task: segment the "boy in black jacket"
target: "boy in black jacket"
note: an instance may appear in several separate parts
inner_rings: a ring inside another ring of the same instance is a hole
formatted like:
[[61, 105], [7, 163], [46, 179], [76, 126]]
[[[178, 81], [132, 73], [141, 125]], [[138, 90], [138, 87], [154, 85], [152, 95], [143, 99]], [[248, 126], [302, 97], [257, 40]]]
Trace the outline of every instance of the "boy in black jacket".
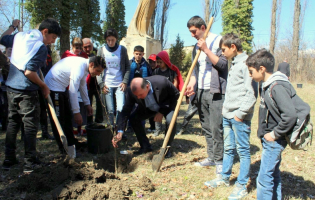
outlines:
[[[280, 72], [273, 73], [275, 60], [272, 54], [264, 49], [262, 49], [249, 56], [246, 62], [249, 69], [250, 76], [257, 82], [263, 81], [260, 106], [259, 111], [259, 119], [258, 136], [261, 140], [263, 149], [261, 159], [261, 164], [257, 180], [257, 199], [281, 199], [281, 184], [280, 171], [279, 169], [281, 161], [281, 154], [287, 144], [284, 136], [291, 131], [296, 123], [298, 114], [291, 98], [296, 92], [288, 80], [287, 76]], [[272, 98], [277, 108], [281, 114], [281, 121], [277, 122], [267, 106], [265, 98]]]

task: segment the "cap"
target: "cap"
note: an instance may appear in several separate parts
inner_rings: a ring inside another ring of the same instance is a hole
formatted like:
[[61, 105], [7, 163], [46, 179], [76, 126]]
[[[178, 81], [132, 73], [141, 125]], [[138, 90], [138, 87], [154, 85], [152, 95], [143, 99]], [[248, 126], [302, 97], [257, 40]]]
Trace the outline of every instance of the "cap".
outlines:
[[151, 54], [148, 59], [149, 60], [157, 61], [156, 60], [156, 54]]

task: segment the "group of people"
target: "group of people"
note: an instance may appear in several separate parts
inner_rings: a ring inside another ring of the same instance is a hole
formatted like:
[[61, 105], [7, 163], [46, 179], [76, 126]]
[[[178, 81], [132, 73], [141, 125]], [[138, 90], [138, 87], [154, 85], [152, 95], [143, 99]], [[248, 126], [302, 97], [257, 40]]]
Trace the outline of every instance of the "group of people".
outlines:
[[[64, 53], [60, 61], [47, 70], [48, 52], [46, 46], [55, 42], [61, 31], [59, 24], [53, 19], [45, 19], [37, 29], [10, 35], [18, 26], [19, 21], [15, 19], [8, 30], [2, 34], [0, 42], [7, 47], [13, 47], [5, 84], [7, 92], [9, 114], [6, 134], [4, 168], [9, 169], [17, 163], [16, 154], [16, 136], [22, 124], [25, 133], [24, 140], [25, 144], [24, 171], [29, 173], [40, 163], [36, 151], [36, 138], [40, 115], [39, 96], [46, 98], [50, 95], [61, 126], [67, 138], [68, 149], [64, 149], [55, 124], [51, 118], [52, 130], [61, 153], [67, 151], [70, 156], [75, 157], [76, 149], [86, 146], [74, 137], [73, 124], [76, 124], [78, 132], [83, 132], [81, 125], [93, 122], [92, 100], [94, 95], [96, 100], [96, 111], [95, 122], [103, 122], [103, 104], [105, 104], [110, 123], [117, 134], [112, 141], [114, 148], [122, 140], [128, 127], [133, 128], [141, 148], [133, 154], [144, 154], [153, 150], [147, 136], [144, 124], [147, 118], [150, 123], [150, 129], [156, 137], [162, 130], [161, 121], [165, 118], [167, 130], [172, 118], [183, 83], [179, 69], [171, 63], [167, 52], [163, 51], [150, 55], [147, 62], [144, 58], [144, 47], [134, 46], [134, 57], [129, 61], [126, 47], [117, 44], [118, 34], [115, 29], [109, 28], [104, 32], [105, 46], [93, 51], [93, 42], [88, 38], [73, 38], [72, 49]], [[207, 26], [201, 17], [195, 16], [189, 19], [187, 26], [191, 34], [197, 41], [192, 53], [192, 60], [200, 48], [201, 53], [185, 92], [190, 104], [179, 134], [183, 133], [188, 122], [194, 113], [198, 112], [207, 145], [207, 158], [194, 164], [199, 167], [216, 166], [216, 178], [205, 183], [207, 187], [215, 188], [221, 185], [229, 186], [234, 157], [237, 152], [240, 159], [240, 171], [233, 191], [228, 199], [241, 199], [247, 195], [246, 185], [249, 179], [250, 165], [250, 144], [251, 122], [258, 93], [258, 82], [263, 82], [260, 97], [259, 123], [258, 136], [261, 140], [263, 148], [261, 164], [257, 180], [257, 199], [281, 199], [281, 186], [280, 171], [281, 153], [286, 145], [285, 135], [294, 125], [297, 115], [290, 97], [283, 85], [293, 90], [286, 75], [280, 72], [273, 73], [275, 62], [273, 55], [263, 48], [250, 56], [243, 52], [241, 40], [235, 33], [229, 33], [222, 36], [206, 31]], [[282, 83], [273, 85], [272, 94], [274, 100], [281, 112], [281, 122], [277, 122], [269, 111], [264, 102], [265, 92], [275, 80]], [[171, 146], [176, 134], [176, 122], [167, 145]], [[45, 80], [41, 80], [39, 74], [40, 69], [45, 69]], [[172, 152], [169, 148], [166, 157], [172, 157]], [[228, 60], [233, 60], [229, 69]], [[206, 40], [202, 38], [207, 34]]]

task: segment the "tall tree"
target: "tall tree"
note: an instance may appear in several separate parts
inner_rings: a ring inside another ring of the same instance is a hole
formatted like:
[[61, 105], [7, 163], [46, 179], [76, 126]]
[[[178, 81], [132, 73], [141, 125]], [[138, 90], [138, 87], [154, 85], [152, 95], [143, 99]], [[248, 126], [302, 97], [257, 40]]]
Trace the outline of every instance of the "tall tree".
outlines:
[[162, 14], [161, 19], [161, 29], [160, 38], [162, 49], [165, 47], [166, 43], [165, 41], [166, 41], [165, 33], [168, 31], [165, 30], [166, 22], [167, 24], [168, 13], [170, 6], [170, 0], [163, 0]]
[[237, 33], [242, 41], [243, 50], [245, 50], [248, 54], [252, 52], [252, 44], [253, 36], [252, 32], [254, 29], [252, 26], [253, 18], [252, 20], [253, 14], [253, 0], [224, 0], [223, 4], [221, 8], [222, 16], [222, 22], [223, 30], [222, 35], [231, 32]]
[[183, 67], [183, 61], [185, 57], [185, 51], [183, 50], [184, 46], [184, 41], [180, 39], [179, 33], [176, 38], [176, 41], [174, 45], [171, 45], [171, 48], [169, 50], [170, 59], [171, 63], [175, 65], [180, 69], [184, 68]]
[[125, 11], [124, 0], [106, 0], [106, 12], [105, 10], [106, 15], [103, 28], [105, 32], [108, 28], [114, 28], [118, 33], [118, 40], [120, 40], [124, 37], [126, 36], [127, 28], [125, 21]]
[[271, 30], [270, 43], [269, 48], [271, 53], [274, 54], [275, 45], [277, 40], [277, 35], [279, 28], [279, 21], [281, 9], [281, 0], [273, 0], [272, 5], [272, 9], [271, 26]]
[[294, 13], [293, 30], [292, 50], [292, 61], [291, 59], [292, 64], [291, 65], [293, 70], [293, 74], [295, 74], [296, 71], [297, 73], [298, 56], [299, 46], [299, 42], [300, 24], [301, 7], [301, 3], [300, 0], [295, 0]]

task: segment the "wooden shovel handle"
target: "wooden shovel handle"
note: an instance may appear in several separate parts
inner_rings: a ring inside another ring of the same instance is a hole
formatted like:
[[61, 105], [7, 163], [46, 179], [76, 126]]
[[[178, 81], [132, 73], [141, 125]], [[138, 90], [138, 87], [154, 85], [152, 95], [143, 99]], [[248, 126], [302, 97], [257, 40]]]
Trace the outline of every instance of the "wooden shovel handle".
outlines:
[[[178, 115], [178, 114], [183, 97], [188, 84], [192, 73], [197, 62], [201, 52], [200, 48], [199, 48], [191, 66], [187, 76], [183, 87], [180, 93], [179, 99], [178, 99], [176, 107], [170, 124], [165, 138], [163, 143], [162, 148], [166, 148], [173, 128]], [[209, 32], [213, 23], [214, 17], [211, 17], [207, 28], [203, 37], [203, 39], [206, 39]]]

